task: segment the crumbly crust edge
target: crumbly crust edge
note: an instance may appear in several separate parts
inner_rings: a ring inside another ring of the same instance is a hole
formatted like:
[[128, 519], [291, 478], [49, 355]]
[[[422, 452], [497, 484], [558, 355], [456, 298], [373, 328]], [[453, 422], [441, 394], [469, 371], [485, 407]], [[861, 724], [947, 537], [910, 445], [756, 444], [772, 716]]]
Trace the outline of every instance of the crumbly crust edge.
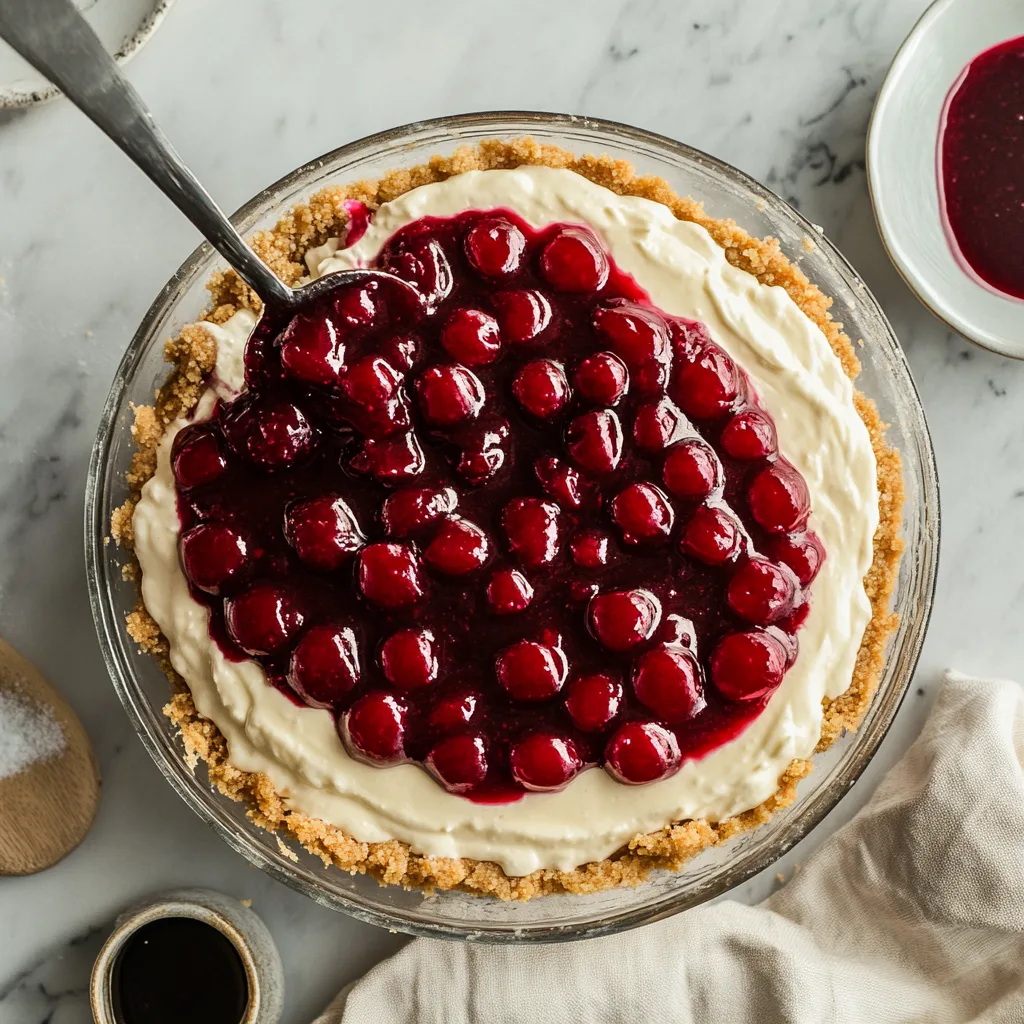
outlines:
[[[170, 665], [168, 643], [140, 600], [127, 618], [127, 630], [142, 650], [156, 658], [176, 690], [164, 712], [181, 732], [187, 763], [193, 768], [204, 761], [210, 781], [228, 798], [246, 803], [248, 817], [266, 830], [292, 837], [327, 866], [373, 875], [380, 883], [427, 889], [458, 889], [512, 901], [555, 893], [583, 894], [642, 883], [654, 869], [679, 870], [690, 857], [743, 831], [753, 829], [796, 799], [797, 783], [811, 771], [811, 761], [794, 759], [780, 778], [777, 791], [760, 806], [722, 821], [689, 820], [634, 838], [612, 857], [567, 871], [542, 869], [525, 876], [508, 876], [497, 864], [465, 858], [438, 858], [416, 854], [401, 840], [363, 844], [333, 825], [291, 810], [267, 774], [242, 772], [230, 764], [226, 740], [214, 723], [198, 714], [186, 684]], [[273, 229], [257, 233], [251, 242], [259, 255], [286, 282], [295, 283], [307, 272], [302, 258], [307, 250], [346, 230], [345, 201], [359, 200], [372, 210], [415, 187], [468, 171], [540, 164], [569, 169], [619, 194], [638, 196], [662, 203], [678, 218], [701, 224], [724, 250], [730, 263], [755, 275], [763, 284], [781, 286], [825, 335], [851, 381], [861, 369], [852, 343], [828, 311], [832, 303], [783, 253], [776, 238], [756, 239], [730, 220], [712, 219], [695, 199], [678, 196], [663, 178], [637, 175], [631, 163], [604, 156], [579, 156], [525, 137], [508, 142], [489, 140], [412, 168], [389, 172], [380, 179], [327, 187], [284, 214]], [[849, 688], [837, 698], [823, 701], [823, 723], [817, 751], [825, 750], [845, 732], [856, 730], [877, 688], [888, 639], [898, 622], [889, 608], [903, 548], [900, 529], [904, 489], [899, 453], [885, 442], [885, 427], [872, 400], [855, 390], [855, 406], [869, 432], [878, 468], [879, 522], [874, 538], [874, 558], [863, 582], [872, 608]], [[194, 409], [216, 360], [215, 342], [203, 328], [193, 324], [165, 344], [165, 356], [174, 369], [156, 396], [155, 406], [136, 407], [132, 433], [137, 447], [127, 478], [131, 497], [112, 515], [111, 536], [131, 554], [133, 545], [132, 518], [143, 485], [155, 472], [157, 447], [169, 423]], [[259, 299], [232, 271], [216, 272], [208, 285], [213, 302], [205, 318], [219, 324], [243, 307], [259, 312]], [[132, 554], [123, 568], [125, 578], [139, 582], [139, 565]], [[281, 849], [294, 859], [294, 852], [281, 843]]]

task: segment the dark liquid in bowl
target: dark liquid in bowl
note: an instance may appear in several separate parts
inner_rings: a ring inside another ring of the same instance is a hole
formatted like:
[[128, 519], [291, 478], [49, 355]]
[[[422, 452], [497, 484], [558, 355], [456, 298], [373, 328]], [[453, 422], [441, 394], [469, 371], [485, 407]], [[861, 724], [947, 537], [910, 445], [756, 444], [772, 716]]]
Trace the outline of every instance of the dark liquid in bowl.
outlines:
[[947, 102], [939, 148], [939, 172], [944, 221], [954, 254], [990, 287], [1006, 295], [1024, 299], [1024, 36], [988, 49], [970, 63], [952, 89]]
[[122, 1024], [240, 1024], [248, 1004], [248, 985], [241, 957], [230, 941], [218, 930], [202, 921], [185, 917], [173, 917], [147, 923], [129, 937], [116, 961], [113, 974], [113, 995], [115, 1018]]

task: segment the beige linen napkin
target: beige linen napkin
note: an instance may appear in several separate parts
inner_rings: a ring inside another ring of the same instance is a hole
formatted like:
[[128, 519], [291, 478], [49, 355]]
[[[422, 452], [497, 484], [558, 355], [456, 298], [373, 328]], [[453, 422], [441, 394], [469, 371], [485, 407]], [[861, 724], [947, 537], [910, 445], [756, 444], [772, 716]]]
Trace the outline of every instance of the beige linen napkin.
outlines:
[[971, 679], [950, 673], [922, 734], [855, 819], [828, 839], [791, 882], [758, 907], [723, 901], [626, 934], [568, 945], [514, 948], [419, 939], [345, 990], [316, 1024], [513, 1024], [583, 1024], [587, 1022], [909, 1022], [1024, 1021], [1024, 690], [1012, 683]]

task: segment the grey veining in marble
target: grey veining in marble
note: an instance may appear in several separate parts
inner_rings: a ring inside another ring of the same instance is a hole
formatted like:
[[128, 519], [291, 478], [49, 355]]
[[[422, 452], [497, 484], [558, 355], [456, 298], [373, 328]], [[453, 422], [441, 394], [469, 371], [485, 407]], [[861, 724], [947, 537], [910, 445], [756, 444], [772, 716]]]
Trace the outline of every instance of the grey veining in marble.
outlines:
[[[759, 899], [860, 806], [878, 778], [916, 735], [942, 668], [1024, 679], [1024, 652], [1017, 637], [1024, 612], [1024, 366], [987, 353], [952, 335], [915, 300], [887, 260], [874, 227], [864, 174], [864, 137], [873, 98], [897, 46], [925, 7], [925, 0], [525, 0], [516, 3], [394, 0], [380, 19], [365, 19], [337, 0], [192, 0], [178, 4], [127, 70], [188, 162], [226, 208], [234, 209], [270, 181], [321, 152], [380, 129], [430, 116], [479, 109], [542, 109], [577, 112], [629, 122], [688, 142], [737, 165], [784, 196], [835, 240], [885, 307], [907, 351], [933, 430], [943, 488], [943, 549], [938, 601], [915, 685], [893, 729], [866, 775], [824, 824], [779, 864], [732, 894], [745, 902]], [[0, 119], [0, 630], [67, 694], [95, 740], [105, 782], [93, 834], [64, 863], [32, 879], [0, 879], [0, 1023], [71, 1024], [89, 1020], [82, 996], [92, 955], [119, 909], [155, 889], [202, 884], [252, 901], [278, 941], [287, 973], [287, 1024], [308, 1021], [335, 990], [404, 941], [327, 911], [251, 869], [199, 822], [165, 784], [133, 735], [109, 685], [96, 647], [83, 576], [80, 521], [85, 468], [95, 425], [111, 374], [135, 326], [163, 283], [198, 241], [192, 229], [117, 151], [62, 99], [47, 106]]]

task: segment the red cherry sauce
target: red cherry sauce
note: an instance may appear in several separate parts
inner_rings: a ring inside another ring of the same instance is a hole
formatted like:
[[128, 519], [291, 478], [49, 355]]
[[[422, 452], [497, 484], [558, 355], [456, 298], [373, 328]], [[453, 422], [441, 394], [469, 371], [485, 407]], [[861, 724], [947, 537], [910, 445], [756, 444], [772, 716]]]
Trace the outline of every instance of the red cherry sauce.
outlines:
[[639, 784], [665, 777], [737, 735], [759, 714], [795, 656], [810, 583], [825, 554], [805, 525], [809, 511], [805, 483], [777, 450], [774, 426], [748, 379], [699, 323], [661, 314], [586, 228], [555, 224], [536, 231], [509, 210], [493, 210], [415, 221], [388, 240], [376, 263], [414, 284], [426, 300], [419, 310], [385, 285], [350, 286], [293, 319], [268, 311], [246, 346], [246, 391], [177, 438], [175, 460], [183, 537], [215, 523], [219, 531], [181, 546], [194, 597], [208, 606], [210, 634], [230, 659], [257, 658], [273, 684], [296, 700], [331, 709], [350, 753], [374, 764], [418, 762], [452, 792], [486, 803], [515, 799], [528, 789], [558, 789], [587, 765], [604, 765], [621, 782]]
[[997, 293], [1024, 300], [1024, 36], [1004, 42], [983, 52], [966, 67], [948, 94], [939, 133], [938, 158], [940, 209], [949, 244], [958, 261], [970, 275]]

